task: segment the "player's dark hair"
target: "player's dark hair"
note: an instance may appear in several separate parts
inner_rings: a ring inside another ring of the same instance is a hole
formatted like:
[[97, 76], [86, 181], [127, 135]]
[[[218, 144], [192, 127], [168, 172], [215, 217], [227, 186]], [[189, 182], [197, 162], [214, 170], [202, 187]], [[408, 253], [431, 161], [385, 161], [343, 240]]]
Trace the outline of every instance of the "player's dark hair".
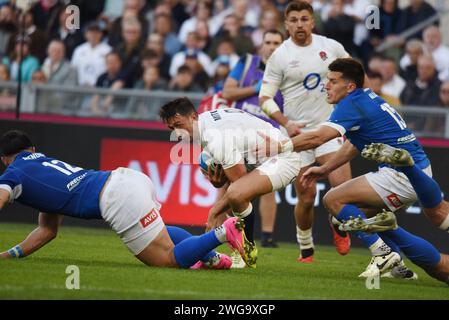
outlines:
[[298, 11], [306, 10], [312, 15], [314, 14], [314, 10], [313, 8], [308, 2], [299, 0], [297, 1], [291, 1], [287, 6], [284, 13], [285, 18], [287, 18], [288, 14], [293, 11]]
[[350, 58], [340, 58], [333, 61], [328, 67], [330, 71], [342, 73], [342, 77], [347, 80], [355, 83], [357, 88], [363, 88], [364, 81], [365, 75], [364, 69], [361, 63], [354, 59]]
[[276, 29], [270, 29], [266, 31], [263, 34], [263, 40], [267, 34], [275, 34], [280, 36], [282, 40], [280, 41], [284, 41], [285, 38], [283, 33], [280, 31]]
[[161, 107], [159, 114], [160, 117], [163, 122], [166, 122], [177, 114], [184, 116], [187, 116], [193, 113], [197, 113], [195, 107], [191, 101], [185, 97], [181, 97], [183, 98], [178, 98], [169, 102]]
[[4, 134], [0, 139], [0, 152], [1, 156], [9, 156], [13, 155], [30, 148], [34, 146], [27, 134], [21, 131], [17, 130], [11, 130]]

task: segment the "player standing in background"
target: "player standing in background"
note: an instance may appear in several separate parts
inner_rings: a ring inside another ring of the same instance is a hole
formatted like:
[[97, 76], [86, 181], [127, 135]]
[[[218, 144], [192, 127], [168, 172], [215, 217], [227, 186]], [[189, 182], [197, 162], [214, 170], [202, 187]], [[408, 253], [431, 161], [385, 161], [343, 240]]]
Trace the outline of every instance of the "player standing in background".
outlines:
[[43, 154], [37, 153], [29, 137], [24, 132], [12, 130], [6, 133], [0, 140], [1, 161], [8, 168], [0, 177], [0, 210], [8, 203], [17, 202], [39, 210], [39, 227], [32, 231], [26, 239], [18, 245], [5, 252], [0, 253], [0, 259], [21, 258], [29, 255], [48, 243], [56, 237], [63, 215], [84, 219], [104, 219], [120, 237], [129, 250], [142, 262], [152, 266], [189, 268], [201, 259], [212, 268], [229, 269], [231, 265], [231, 259], [224, 255], [217, 255], [212, 249], [226, 242], [243, 255], [246, 241], [243, 232], [239, 230], [238, 218], [228, 219], [223, 225], [201, 236], [193, 236], [183, 229], [175, 227], [166, 227], [159, 212], [161, 206], [156, 199], [156, 195], [153, 184], [149, 177], [140, 172], [125, 168], [119, 168], [113, 171], [94, 171], [72, 166], [62, 161], [47, 157]]
[[[306, 132], [316, 129], [318, 125], [327, 120], [334, 106], [326, 102], [326, 94], [324, 88], [324, 80], [328, 71], [329, 64], [336, 59], [350, 56], [340, 43], [334, 40], [311, 33], [314, 27], [313, 7], [308, 3], [303, 1], [291, 1], [285, 9], [285, 24], [290, 36], [272, 55], [267, 63], [262, 86], [259, 94], [261, 107], [265, 113], [275, 120], [286, 129], [290, 137], [294, 136], [301, 132]], [[299, 180], [303, 173], [315, 163], [324, 164], [341, 146], [343, 142], [341, 136], [313, 149], [301, 152], [301, 170], [295, 182], [295, 187], [298, 198], [298, 202], [294, 209], [297, 226], [297, 237], [300, 248], [299, 262], [313, 262], [314, 246], [312, 234], [312, 227], [314, 219], [314, 205], [316, 194], [316, 185], [313, 184], [306, 188], [301, 185]], [[329, 174], [328, 179], [333, 188], [351, 179], [351, 172], [349, 163]], [[350, 248], [350, 239], [348, 234], [332, 227], [334, 235], [334, 243], [338, 252], [343, 255], [348, 253]], [[284, 100], [284, 108], [283, 113], [274, 98], [279, 89], [282, 93]]]
[[[251, 54], [245, 54], [240, 60], [230, 73], [225, 82], [222, 94], [223, 98], [233, 102], [231, 107], [237, 108], [252, 114], [259, 118], [272, 124], [274, 127], [279, 128], [279, 124], [275, 121], [269, 118], [261, 109], [259, 105], [259, 93], [262, 82], [264, 70], [268, 59], [277, 47], [281, 45], [284, 39], [283, 35], [280, 31], [273, 29], [265, 32], [263, 36], [263, 40], [260, 52], [260, 56]], [[262, 247], [272, 247], [276, 249], [277, 245], [273, 240], [273, 234], [275, 223], [277, 206], [274, 192], [260, 196], [259, 203], [259, 207], [262, 233], [261, 242]], [[283, 98], [279, 91], [274, 98], [282, 110], [283, 104]]]

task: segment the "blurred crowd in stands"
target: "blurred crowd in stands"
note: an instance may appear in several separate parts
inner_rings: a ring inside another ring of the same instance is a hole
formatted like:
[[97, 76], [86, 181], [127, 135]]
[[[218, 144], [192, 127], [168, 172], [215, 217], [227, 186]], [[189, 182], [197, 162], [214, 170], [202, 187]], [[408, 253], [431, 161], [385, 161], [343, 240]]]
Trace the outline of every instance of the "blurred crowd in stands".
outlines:
[[[243, 54], [259, 52], [264, 31], [275, 28], [284, 32], [283, 11], [289, 0], [85, 0], [37, 0], [26, 14], [20, 14], [13, 1], [0, 0], [0, 81], [17, 80], [20, 62], [22, 66], [21, 77], [24, 83], [32, 82], [74, 86], [93, 86], [112, 89], [133, 88], [144, 90], [168, 90], [212, 94], [220, 91], [227, 75]], [[370, 0], [310, 0], [315, 10], [316, 32], [341, 42], [349, 53], [363, 61], [372, 80], [373, 89], [393, 106], [409, 105], [449, 107], [449, 48], [443, 44], [439, 21], [404, 39], [399, 38], [401, 32], [435, 15], [437, 10], [424, 0], [410, 0], [408, 6], [399, 9], [398, 0], [379, 0], [380, 28], [368, 30], [365, 26], [366, 8], [374, 2]], [[74, 4], [80, 9], [80, 27], [73, 29], [72, 12], [66, 8]], [[376, 48], [387, 41], [395, 45], [382, 52], [376, 52]], [[0, 91], [0, 106], [3, 98]]]

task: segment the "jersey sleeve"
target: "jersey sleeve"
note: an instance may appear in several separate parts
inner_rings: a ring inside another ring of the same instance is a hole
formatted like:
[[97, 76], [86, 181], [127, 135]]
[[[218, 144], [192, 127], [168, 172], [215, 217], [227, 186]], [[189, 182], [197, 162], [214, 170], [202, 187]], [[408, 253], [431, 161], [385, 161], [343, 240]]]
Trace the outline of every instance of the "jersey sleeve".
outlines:
[[0, 189], [6, 190], [10, 195], [10, 203], [11, 203], [21, 195], [22, 189], [22, 185], [20, 180], [16, 174], [11, 170], [7, 170], [4, 174], [0, 176]]
[[242, 56], [239, 60], [237, 64], [235, 66], [230, 72], [228, 76], [228, 77], [232, 78], [237, 81], [241, 81], [240, 80], [244, 70], [246, 56]]
[[342, 137], [348, 131], [354, 131], [358, 130], [363, 120], [363, 116], [361, 112], [354, 106], [349, 102], [347, 103], [338, 104], [330, 116], [329, 120], [323, 124], [331, 127], [339, 131]]
[[263, 78], [263, 82], [273, 84], [279, 86], [281, 83], [283, 79], [283, 73], [282, 66], [280, 60], [279, 54], [280, 50], [276, 50], [270, 57], [267, 62]]
[[337, 58], [349, 58], [350, 56], [348, 52], [345, 49], [342, 44], [337, 41], [336, 41], [332, 39], [333, 47], [335, 51]]

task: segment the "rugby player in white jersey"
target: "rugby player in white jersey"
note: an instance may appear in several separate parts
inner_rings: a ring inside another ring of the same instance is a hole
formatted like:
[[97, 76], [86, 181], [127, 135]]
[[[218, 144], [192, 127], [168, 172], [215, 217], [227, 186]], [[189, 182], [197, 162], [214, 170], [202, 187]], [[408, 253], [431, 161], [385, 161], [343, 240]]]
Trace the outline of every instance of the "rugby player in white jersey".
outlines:
[[[265, 141], [258, 133], [263, 132], [270, 137], [279, 141], [287, 138], [279, 129], [275, 128], [270, 124], [250, 114], [238, 109], [226, 108], [205, 112], [199, 115], [191, 101], [186, 98], [179, 98], [168, 103], [161, 108], [159, 115], [169, 129], [173, 130], [177, 139], [201, 144], [203, 150], [211, 156], [215, 164], [221, 166], [224, 172], [222, 184], [229, 182], [229, 186], [225, 194], [214, 206], [209, 212], [208, 223], [209, 229], [219, 223], [219, 217], [230, 210], [236, 216], [245, 219], [245, 233], [249, 241], [253, 241], [253, 218], [251, 201], [257, 197], [284, 188], [293, 181], [298, 174], [301, 166], [299, 154], [293, 152], [266, 158], [262, 160], [256, 159], [256, 146]], [[244, 259], [250, 267], [255, 267], [257, 256], [257, 250], [254, 244], [245, 253]]]
[[[259, 96], [262, 109], [272, 118], [285, 128], [290, 136], [313, 130], [328, 119], [333, 109], [332, 105], [326, 102], [326, 93], [324, 86], [329, 64], [338, 58], [350, 57], [342, 45], [334, 40], [311, 33], [314, 27], [313, 7], [308, 3], [303, 1], [291, 1], [285, 9], [285, 24], [290, 36], [272, 55], [267, 63], [262, 86]], [[313, 209], [316, 195], [316, 184], [306, 187], [300, 185], [299, 180], [302, 174], [315, 163], [323, 164], [340, 148], [343, 142], [342, 138], [336, 138], [314, 149], [301, 152], [301, 171], [295, 182], [295, 187], [298, 198], [298, 202], [295, 208], [295, 215], [297, 226], [297, 237], [300, 247], [299, 262], [313, 262], [314, 247], [312, 233], [312, 228], [314, 217]], [[328, 175], [330, 186], [335, 187], [352, 178], [349, 162]], [[349, 235], [332, 227], [336, 249], [342, 255], [347, 254], [350, 248], [350, 240]], [[284, 112], [282, 113], [273, 98], [279, 89], [284, 97]]]

